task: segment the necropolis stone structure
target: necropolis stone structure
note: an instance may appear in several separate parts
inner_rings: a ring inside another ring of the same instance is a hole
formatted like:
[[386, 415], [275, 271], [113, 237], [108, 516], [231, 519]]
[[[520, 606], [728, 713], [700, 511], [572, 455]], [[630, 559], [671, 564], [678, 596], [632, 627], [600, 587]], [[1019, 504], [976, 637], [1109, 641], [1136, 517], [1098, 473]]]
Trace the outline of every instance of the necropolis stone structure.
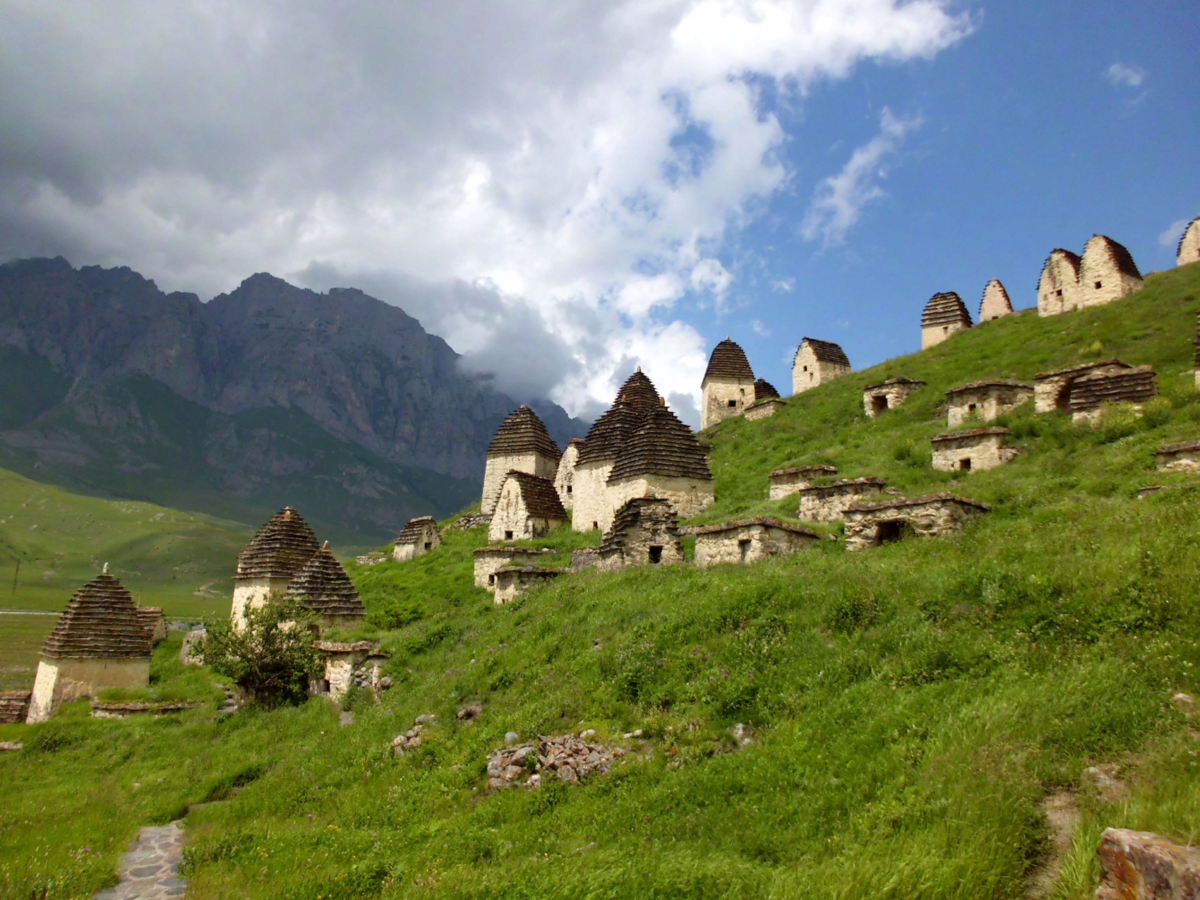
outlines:
[[802, 527], [786, 524], [775, 518], [759, 517], [714, 525], [684, 529], [684, 533], [696, 535], [695, 564], [701, 568], [725, 563], [748, 564], [762, 561], [780, 555], [796, 552], [819, 541], [819, 535]]
[[1184, 231], [1177, 247], [1177, 267], [1192, 263], [1200, 262], [1200, 216], [1191, 221]]
[[772, 384], [760, 378], [755, 381], [754, 388], [754, 403], [745, 410], [744, 417], [750, 421], [771, 417], [786, 404]]
[[162, 609], [153, 607], [138, 607], [138, 613], [144, 625], [151, 637], [152, 646], [157, 644], [167, 637], [167, 623]]
[[579, 438], [572, 438], [562, 456], [556, 471], [555, 486], [564, 509], [571, 510], [574, 504], [574, 476], [579, 454], [584, 444], [584, 440]]
[[1000, 427], [985, 427], [970, 430], [941, 434], [932, 438], [932, 468], [941, 471], [969, 471], [992, 469], [1010, 461], [1017, 456], [1017, 450], [1004, 447], [1005, 439], [1013, 434], [1009, 429]]
[[410, 519], [396, 540], [392, 557], [397, 561], [408, 561], [437, 548], [442, 543], [436, 520], [431, 516], [423, 516]]
[[0, 695], [0, 724], [17, 724], [26, 722], [32, 691], [2, 691]]
[[312, 645], [325, 659], [324, 677], [310, 680], [309, 691], [310, 695], [327, 695], [333, 700], [340, 700], [353, 686], [376, 691], [380, 689], [381, 671], [389, 656], [380, 651], [378, 643], [370, 641], [346, 642], [318, 641]]
[[570, 570], [563, 568], [542, 568], [529, 566], [523, 567], [511, 566], [499, 569], [495, 574], [495, 586], [494, 603], [498, 605], [506, 604], [534, 587], [545, 584]]
[[575, 467], [573, 528], [576, 532], [601, 529], [601, 523], [610, 521], [613, 509], [609, 498], [607, 481], [618, 454], [629, 437], [648, 414], [661, 404], [661, 400], [653, 385], [639, 368], [621, 388], [612, 407], [594, 422], [579, 453]]
[[1089, 375], [1101, 373], [1110, 374], [1133, 368], [1128, 364], [1114, 358], [1035, 375], [1035, 410], [1039, 415], [1057, 411], [1069, 411], [1070, 386], [1075, 379]]
[[[706, 455], [689, 428], [680, 421], [664, 404], [649, 412], [618, 454], [608, 478], [609, 508], [614, 511], [631, 498], [655, 497], [668, 499], [682, 519], [697, 515], [713, 502], [715, 496], [713, 479]], [[611, 513], [602, 523], [605, 531], [612, 525]]]
[[991, 421], [1033, 399], [1034, 386], [1026, 383], [1007, 380], [994, 380], [973, 382], [958, 386], [946, 392], [948, 408], [948, 427], [957, 427], [972, 419]]
[[1194, 440], [1163, 445], [1157, 449], [1156, 454], [1157, 468], [1161, 471], [1171, 471], [1194, 472], [1200, 471], [1200, 441]]
[[1114, 403], [1130, 403], [1139, 411], [1144, 403], [1158, 394], [1156, 373], [1151, 366], [1139, 366], [1112, 372], [1095, 372], [1072, 380], [1069, 386], [1070, 393], [1068, 403], [1074, 422], [1096, 422], [1101, 417], [1104, 405]]
[[316, 535], [293, 507], [285, 507], [263, 526], [239, 555], [236, 573], [231, 615], [234, 627], [244, 627], [246, 610], [263, 606], [272, 594], [283, 594], [292, 579], [320, 548]]
[[754, 395], [756, 402], [766, 399], [773, 398], [778, 398], [781, 396], [773, 385], [762, 378], [757, 378], [754, 384]]
[[904, 378], [892, 378], [882, 383], [868, 386], [864, 389], [863, 397], [864, 411], [869, 418], [876, 418], [886, 410], [895, 408], [903, 404], [911, 394], [925, 386], [926, 382]]
[[74, 595], [42, 649], [26, 722], [35, 723], [48, 720], [62, 703], [95, 696], [101, 690], [108, 688], [135, 688], [148, 686], [152, 637], [131, 595], [117, 579], [107, 574], [107, 565], [104, 572]]
[[489, 530], [489, 541], [493, 542], [532, 539], [566, 523], [568, 517], [552, 481], [523, 472], [511, 471], [504, 483], [496, 504]]
[[1107, 304], [1123, 298], [1143, 288], [1145, 283], [1128, 249], [1105, 235], [1094, 235], [1085, 246], [1080, 267], [1080, 305], [1086, 307]]
[[522, 405], [504, 421], [495, 434], [487, 454], [481, 508], [481, 514], [490, 516], [494, 512], [500, 491], [509, 472], [514, 471], [523, 472], [554, 481], [562, 453], [549, 435], [543, 422], [528, 406]]
[[1074, 310], [1080, 306], [1080, 258], [1072, 252], [1061, 248], [1055, 248], [1049, 255], [1045, 263], [1039, 280], [1038, 291], [1038, 316], [1055, 315]]
[[755, 377], [743, 349], [728, 337], [715, 347], [710, 357], [702, 382], [701, 429], [705, 429], [727, 418], [740, 415], [755, 401]]
[[1009, 296], [1003, 284], [997, 279], [992, 279], [985, 287], [981, 300], [978, 319], [980, 323], [993, 320], [1013, 314], [1013, 307]]
[[772, 471], [769, 475], [770, 486], [769, 491], [769, 499], [776, 500], [798, 493], [803, 489], [812, 486], [817, 479], [836, 475], [838, 471], [836, 467], [829, 465], [808, 465], [803, 466], [783, 468]]
[[792, 371], [793, 393], [798, 394], [843, 376], [851, 372], [851, 364], [843, 349], [836, 343], [804, 337], [794, 357]]
[[990, 509], [986, 504], [947, 493], [938, 493], [914, 498], [899, 498], [874, 502], [858, 501], [845, 511], [845, 542], [847, 551], [859, 551], [910, 536], [936, 536], [957, 533], [965, 523]]
[[629, 566], [682, 564], [684, 560], [677, 515], [671, 503], [667, 499], [645, 497], [630, 499], [617, 512], [612, 526], [605, 535], [597, 557], [596, 565], [602, 570], [612, 570]]
[[924, 308], [921, 324], [922, 328], [922, 349], [927, 349], [940, 343], [959, 331], [972, 327], [972, 321], [968, 311], [959, 295], [954, 292], [941, 292], [933, 295]]
[[342, 566], [330, 549], [326, 541], [323, 546], [301, 569], [290, 582], [286, 592], [288, 597], [296, 599], [302, 607], [316, 616], [321, 630], [337, 627], [351, 627], [365, 620], [365, 610], [358, 592]]
[[876, 477], [866, 477], [857, 479], [840, 481], [827, 485], [815, 485], [801, 489], [798, 516], [802, 520], [816, 522], [828, 522], [841, 520], [846, 509], [855, 501], [867, 497], [876, 496], [886, 488], [886, 481]]
[[477, 548], [474, 552], [474, 583], [476, 587], [491, 591], [495, 589], [495, 573], [503, 567], [512, 565], [522, 567], [533, 564], [547, 552], [539, 549], [500, 545], [490, 545], [486, 547]]

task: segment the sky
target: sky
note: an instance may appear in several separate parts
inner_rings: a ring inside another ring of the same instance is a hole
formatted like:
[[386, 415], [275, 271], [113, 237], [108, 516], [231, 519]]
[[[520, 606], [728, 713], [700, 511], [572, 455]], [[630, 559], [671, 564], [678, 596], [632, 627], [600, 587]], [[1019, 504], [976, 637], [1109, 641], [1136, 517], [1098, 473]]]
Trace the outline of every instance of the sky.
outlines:
[[122, 0], [0, 0], [0, 259], [62, 255], [77, 265], [131, 266], [167, 290], [193, 291], [205, 301], [263, 270], [316, 290], [350, 285], [403, 308], [516, 397], [548, 396], [585, 419], [601, 413], [625, 378], [640, 364], [684, 420], [697, 427], [700, 384], [708, 354], [727, 335], [745, 348], [755, 372], [789, 394], [791, 358], [803, 336], [838, 342], [858, 369], [918, 350], [920, 311], [934, 292], [956, 290], [975, 315], [987, 280], [999, 277], [1018, 308], [1033, 306], [1040, 266], [1055, 246], [1078, 251], [1094, 232], [1128, 246], [1143, 272], [1170, 268], [1181, 229], [1200, 212], [1199, 18], [1194, 0], [464, 0], [335, 3], [306, 0], [129, 2]]

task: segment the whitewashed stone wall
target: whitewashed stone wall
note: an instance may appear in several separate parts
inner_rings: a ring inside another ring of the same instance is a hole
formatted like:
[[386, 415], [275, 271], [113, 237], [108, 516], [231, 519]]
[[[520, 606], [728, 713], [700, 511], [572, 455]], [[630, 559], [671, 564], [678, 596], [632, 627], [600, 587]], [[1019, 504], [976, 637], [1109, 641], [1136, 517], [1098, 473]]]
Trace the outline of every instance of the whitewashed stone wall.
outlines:
[[798, 394], [848, 374], [852, 371], [851, 367], [825, 361], [818, 359], [810, 346], [802, 344], [794, 360], [792, 373], [793, 393]]
[[712, 481], [701, 481], [679, 477], [650, 475], [641, 475], [611, 482], [609, 488], [611, 503], [606, 518], [601, 523], [601, 529], [606, 532], [611, 528], [616, 512], [627, 500], [644, 497], [657, 497], [669, 500], [681, 520], [698, 515], [715, 500], [714, 485]]
[[958, 427], [973, 419], [979, 421], [993, 421], [1001, 415], [1015, 409], [1035, 398], [1033, 386], [1013, 385], [981, 385], [967, 390], [957, 390], [948, 394], [948, 403], [947, 426], [953, 428]]
[[1181, 266], [1192, 263], [1200, 262], [1200, 217], [1191, 222], [1185, 231], [1178, 248], [1177, 257], [1177, 265]]
[[875, 419], [888, 409], [893, 409], [901, 405], [915, 392], [925, 386], [925, 382], [913, 381], [889, 381], [881, 384], [869, 386], [864, 389], [863, 397], [864, 411], [869, 418]]
[[509, 471], [519, 471], [545, 478], [553, 482], [556, 478], [558, 461], [535, 453], [525, 453], [510, 455], [488, 455], [485, 469], [484, 484], [481, 505], [481, 514], [490, 515], [494, 512], [496, 501]]
[[608, 526], [601, 523], [611, 522], [614, 511], [609, 495], [607, 480], [614, 464], [614, 460], [602, 460], [585, 462], [576, 466], [574, 480], [574, 509], [572, 517], [572, 526], [574, 531], [584, 532], [598, 529], [606, 531]]
[[836, 475], [837, 471], [836, 467], [821, 465], [793, 467], [776, 470], [770, 473], [769, 478], [770, 485], [769, 492], [769, 500], [778, 500], [799, 492], [803, 489], [812, 486], [817, 478]]
[[1079, 273], [1074, 256], [1056, 248], [1051, 254], [1040, 277], [1038, 289], [1038, 316], [1049, 316], [1071, 311], [1079, 307], [1081, 301]]
[[426, 553], [440, 546], [441, 540], [439, 531], [435, 523], [429, 523], [421, 526], [420, 532], [415, 541], [402, 543], [397, 542], [393, 551], [393, 558], [397, 561], [408, 561]]
[[326, 695], [333, 700], [340, 700], [357, 683], [372, 690], [379, 690], [382, 667], [386, 662], [386, 656], [378, 655], [378, 645], [368, 641], [351, 643], [333, 642], [319, 642], [315, 647], [324, 657], [323, 678], [310, 681], [309, 693], [315, 695]]
[[958, 533], [967, 521], [987, 511], [988, 507], [943, 494], [886, 503], [868, 503], [852, 506], [845, 511], [845, 544], [847, 551], [859, 551], [910, 535], [927, 537]]
[[139, 688], [149, 686], [149, 657], [128, 659], [80, 658], [40, 659], [26, 722], [32, 724], [45, 721], [52, 717], [61, 704], [94, 697], [99, 691], [110, 688]]
[[564, 520], [554, 520], [531, 516], [526, 506], [519, 482], [514, 477], [505, 481], [497, 500], [489, 530], [488, 538], [490, 542], [533, 539], [541, 536], [553, 528], [564, 524]]
[[475, 549], [474, 554], [474, 583], [476, 587], [491, 591], [495, 589], [495, 573], [501, 568], [511, 565], [525, 566], [534, 563], [542, 556], [544, 551], [532, 548], [491, 546]]
[[1079, 290], [1080, 306], [1087, 307], [1102, 305], [1119, 300], [1143, 288], [1145, 283], [1141, 278], [1121, 271], [1109, 251], [1107, 242], [1103, 236], [1098, 235], [1090, 239], [1085, 247], [1080, 268]]
[[922, 327], [921, 333], [922, 341], [922, 349], [928, 349], [941, 343], [960, 331], [969, 329], [971, 325], [966, 322], [954, 322], [950, 323]]
[[232, 624], [235, 629], [240, 630], [245, 627], [246, 621], [245, 613], [249, 609], [257, 609], [263, 607], [273, 595], [283, 596], [291, 579], [285, 578], [256, 578], [235, 581], [231, 613]]
[[972, 471], [992, 469], [1011, 461], [1018, 455], [1018, 451], [1004, 446], [1005, 437], [1011, 434], [1007, 429], [986, 429], [989, 433], [977, 434], [970, 432], [960, 435], [940, 435], [932, 439], [932, 467], [939, 471]]
[[753, 421], [771, 417], [786, 405], [786, 401], [779, 398], [767, 398], [760, 402], [756, 402], [745, 410], [744, 417], [748, 420]]
[[1173, 471], [1194, 472], [1200, 471], [1200, 441], [1191, 441], [1165, 445], [1159, 448], [1156, 453], [1157, 468], [1161, 471], [1169, 472]]
[[993, 279], [986, 285], [981, 304], [979, 318], [980, 322], [989, 321], [1013, 314], [1013, 309], [1010, 298], [1003, 284], [997, 279]]
[[706, 429], [728, 418], [743, 415], [747, 407], [753, 403], [755, 399], [753, 379], [748, 380], [727, 378], [719, 376], [709, 376], [702, 389], [701, 430]]
[[568, 570], [558, 568], [506, 567], [495, 572], [495, 586], [494, 603], [498, 605], [506, 604], [534, 587], [548, 582]]
[[819, 541], [818, 535], [805, 529], [788, 528], [773, 520], [748, 520], [721, 525], [689, 529], [683, 532], [696, 534], [695, 563], [699, 568], [722, 564], [752, 564], [783, 554], [796, 552]]
[[579, 452], [579, 442], [572, 440], [563, 454], [559, 462], [554, 480], [555, 488], [565, 509], [572, 510], [574, 505], [574, 478]]
[[801, 520], [813, 522], [824, 522], [841, 521], [845, 511], [854, 501], [879, 495], [886, 486], [885, 482], [876, 478], [865, 478], [851, 481], [839, 482], [832, 485], [807, 487], [801, 490], [798, 516]]

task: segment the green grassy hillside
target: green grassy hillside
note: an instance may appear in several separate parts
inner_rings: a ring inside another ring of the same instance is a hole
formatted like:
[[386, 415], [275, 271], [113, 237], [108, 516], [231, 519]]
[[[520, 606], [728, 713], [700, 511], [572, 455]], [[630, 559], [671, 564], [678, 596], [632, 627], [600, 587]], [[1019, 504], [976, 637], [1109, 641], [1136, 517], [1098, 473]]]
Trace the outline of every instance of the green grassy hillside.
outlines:
[[[141, 825], [171, 820], [196, 801], [223, 800], [187, 815], [189, 897], [680, 897], [945, 898], [1020, 897], [1051, 849], [1041, 805], [1052, 795], [1068, 797], [1081, 816], [1053, 896], [1090, 899], [1096, 887], [1096, 838], [1107, 824], [1156, 831], [1180, 842], [1200, 841], [1200, 738], [1175, 692], [1200, 693], [1200, 492], [1193, 477], [1156, 473], [1153, 448], [1200, 432], [1200, 397], [1190, 377], [1200, 266], [1153, 276], [1142, 294], [1110, 306], [1048, 319], [1025, 313], [971, 330], [939, 346], [807, 392], [770, 421], [722, 423], [712, 434], [718, 503], [696, 521], [795, 511], [795, 500], [765, 502], [768, 471], [790, 463], [833, 462], [846, 478], [877, 474], [907, 493], [950, 489], [994, 507], [957, 538], [906, 541], [851, 555], [831, 539], [806, 552], [753, 567], [641, 569], [567, 576], [502, 608], [471, 586], [471, 550], [486, 540], [483, 530], [452, 533], [440, 549], [411, 563], [350, 568], [373, 617], [360, 633], [382, 639], [396, 685], [378, 705], [357, 697], [355, 723], [343, 729], [328, 702], [216, 721], [210, 709], [158, 721], [97, 722], [76, 708], [44, 726], [0, 726], [0, 739], [25, 741], [25, 751], [0, 755], [0, 776], [10, 788], [0, 811], [0, 893], [80, 896], [112, 880], [118, 853]], [[930, 471], [928, 440], [946, 428], [941, 394], [956, 383], [990, 377], [1016, 377], [1111, 355], [1157, 367], [1162, 395], [1140, 419], [1116, 408], [1100, 428], [1075, 427], [1061, 414], [1036, 417], [1028, 405], [1005, 419], [1023, 455], [1002, 469], [955, 476]], [[486, 795], [486, 755], [515, 730], [524, 739], [590, 728], [599, 742], [631, 751], [612, 771], [570, 788], [551, 780], [541, 788]], [[927, 380], [928, 388], [874, 422], [862, 415], [861, 388], [894, 374]], [[422, 747], [406, 759], [393, 758], [388, 743], [423, 713], [437, 714]], [[1116, 766], [1122, 793], [1101, 793], [1083, 771], [1093, 765]], [[540, 544], [565, 551], [596, 538], [560, 532]], [[455, 710], [474, 699], [487, 704], [478, 721], [459, 721]], [[1182, 485], [1139, 501], [1136, 489], [1152, 482]], [[729, 733], [737, 722], [753, 728], [753, 741], [742, 747]]]

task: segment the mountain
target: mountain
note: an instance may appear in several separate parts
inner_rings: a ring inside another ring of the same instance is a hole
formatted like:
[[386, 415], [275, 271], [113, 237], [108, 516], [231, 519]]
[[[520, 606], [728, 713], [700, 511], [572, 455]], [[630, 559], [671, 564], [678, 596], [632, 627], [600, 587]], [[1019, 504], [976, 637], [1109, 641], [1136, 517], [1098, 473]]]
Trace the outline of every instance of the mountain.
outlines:
[[[0, 376], [23, 389], [0, 401], [0, 464], [33, 478], [86, 492], [144, 500], [254, 523], [290, 502], [343, 540], [372, 543], [396, 531], [412, 514], [446, 515], [477, 499], [488, 443], [496, 427], [520, 402], [492, 389], [487, 378], [461, 372], [456, 352], [402, 310], [352, 289], [335, 289], [326, 294], [300, 289], [268, 274], [255, 274], [233, 291], [203, 304], [194, 293], [166, 293], [130, 268], [72, 267], [64, 258], [20, 260], [0, 266]], [[558, 442], [583, 434], [587, 427], [550, 402], [531, 401]]]

